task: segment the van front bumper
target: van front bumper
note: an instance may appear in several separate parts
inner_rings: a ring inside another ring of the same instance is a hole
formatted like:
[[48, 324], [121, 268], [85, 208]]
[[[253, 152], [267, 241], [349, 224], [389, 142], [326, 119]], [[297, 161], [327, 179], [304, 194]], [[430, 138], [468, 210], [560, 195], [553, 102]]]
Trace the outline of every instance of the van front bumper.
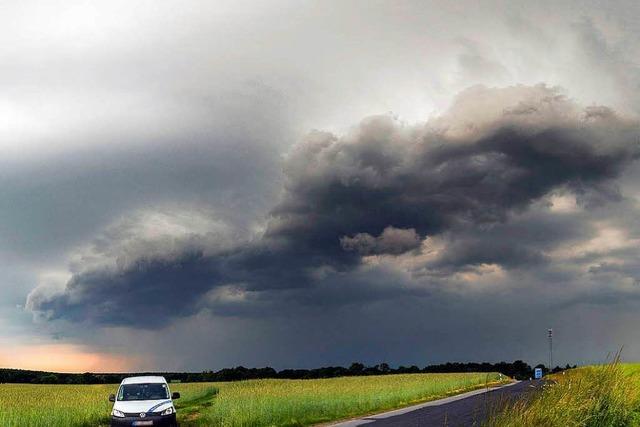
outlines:
[[132, 427], [144, 427], [151, 426], [155, 427], [159, 426], [164, 427], [177, 427], [176, 415], [175, 413], [167, 416], [154, 415], [150, 415], [143, 418], [138, 416], [115, 417], [111, 416], [111, 427], [119, 427], [123, 426]]

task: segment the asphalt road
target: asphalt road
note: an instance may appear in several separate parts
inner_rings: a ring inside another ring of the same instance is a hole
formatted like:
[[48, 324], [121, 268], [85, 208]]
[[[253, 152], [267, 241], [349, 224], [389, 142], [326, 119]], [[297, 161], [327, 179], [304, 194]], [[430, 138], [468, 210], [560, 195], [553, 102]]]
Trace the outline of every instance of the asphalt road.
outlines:
[[330, 427], [356, 427], [366, 425], [366, 427], [402, 427], [406, 426], [427, 427], [438, 427], [479, 426], [488, 418], [491, 413], [501, 409], [504, 405], [517, 399], [524, 399], [543, 385], [542, 381], [523, 381], [487, 391], [482, 389], [450, 397], [384, 413], [333, 424]]
[[440, 405], [421, 408], [403, 414], [377, 420], [367, 423], [366, 427], [396, 427], [405, 426], [436, 427], [479, 426], [486, 420], [490, 413], [503, 405], [507, 402], [526, 397], [530, 393], [540, 387], [541, 381], [523, 381], [517, 384]]

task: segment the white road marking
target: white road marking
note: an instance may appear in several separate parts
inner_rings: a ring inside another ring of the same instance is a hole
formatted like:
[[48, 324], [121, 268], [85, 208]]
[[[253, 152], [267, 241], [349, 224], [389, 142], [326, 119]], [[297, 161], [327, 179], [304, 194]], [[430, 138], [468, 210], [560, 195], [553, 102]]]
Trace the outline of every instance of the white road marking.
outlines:
[[491, 391], [511, 386], [517, 384], [519, 381], [500, 386], [480, 389], [461, 394], [427, 402], [399, 409], [377, 414], [366, 416], [359, 418], [327, 425], [327, 427], [354, 427], [370, 423], [374, 421], [408, 413], [422, 408], [446, 404]]

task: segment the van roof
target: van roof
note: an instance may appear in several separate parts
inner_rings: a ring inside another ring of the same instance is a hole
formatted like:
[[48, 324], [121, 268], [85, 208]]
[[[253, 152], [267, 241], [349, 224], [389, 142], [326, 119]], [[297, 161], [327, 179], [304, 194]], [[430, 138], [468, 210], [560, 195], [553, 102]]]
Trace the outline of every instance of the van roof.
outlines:
[[138, 376], [136, 377], [130, 377], [122, 379], [122, 384], [130, 384], [151, 383], [166, 383], [166, 379], [162, 376]]

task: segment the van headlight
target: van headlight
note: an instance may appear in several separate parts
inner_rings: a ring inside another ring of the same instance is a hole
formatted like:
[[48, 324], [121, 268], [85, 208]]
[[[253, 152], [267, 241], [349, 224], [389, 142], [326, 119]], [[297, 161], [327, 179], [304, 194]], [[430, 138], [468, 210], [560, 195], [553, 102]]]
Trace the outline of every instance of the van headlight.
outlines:
[[115, 417], [123, 418], [125, 417], [124, 413], [116, 409], [113, 409], [111, 415]]
[[175, 411], [173, 407], [169, 407], [160, 414], [163, 416], [170, 415], [174, 413]]

